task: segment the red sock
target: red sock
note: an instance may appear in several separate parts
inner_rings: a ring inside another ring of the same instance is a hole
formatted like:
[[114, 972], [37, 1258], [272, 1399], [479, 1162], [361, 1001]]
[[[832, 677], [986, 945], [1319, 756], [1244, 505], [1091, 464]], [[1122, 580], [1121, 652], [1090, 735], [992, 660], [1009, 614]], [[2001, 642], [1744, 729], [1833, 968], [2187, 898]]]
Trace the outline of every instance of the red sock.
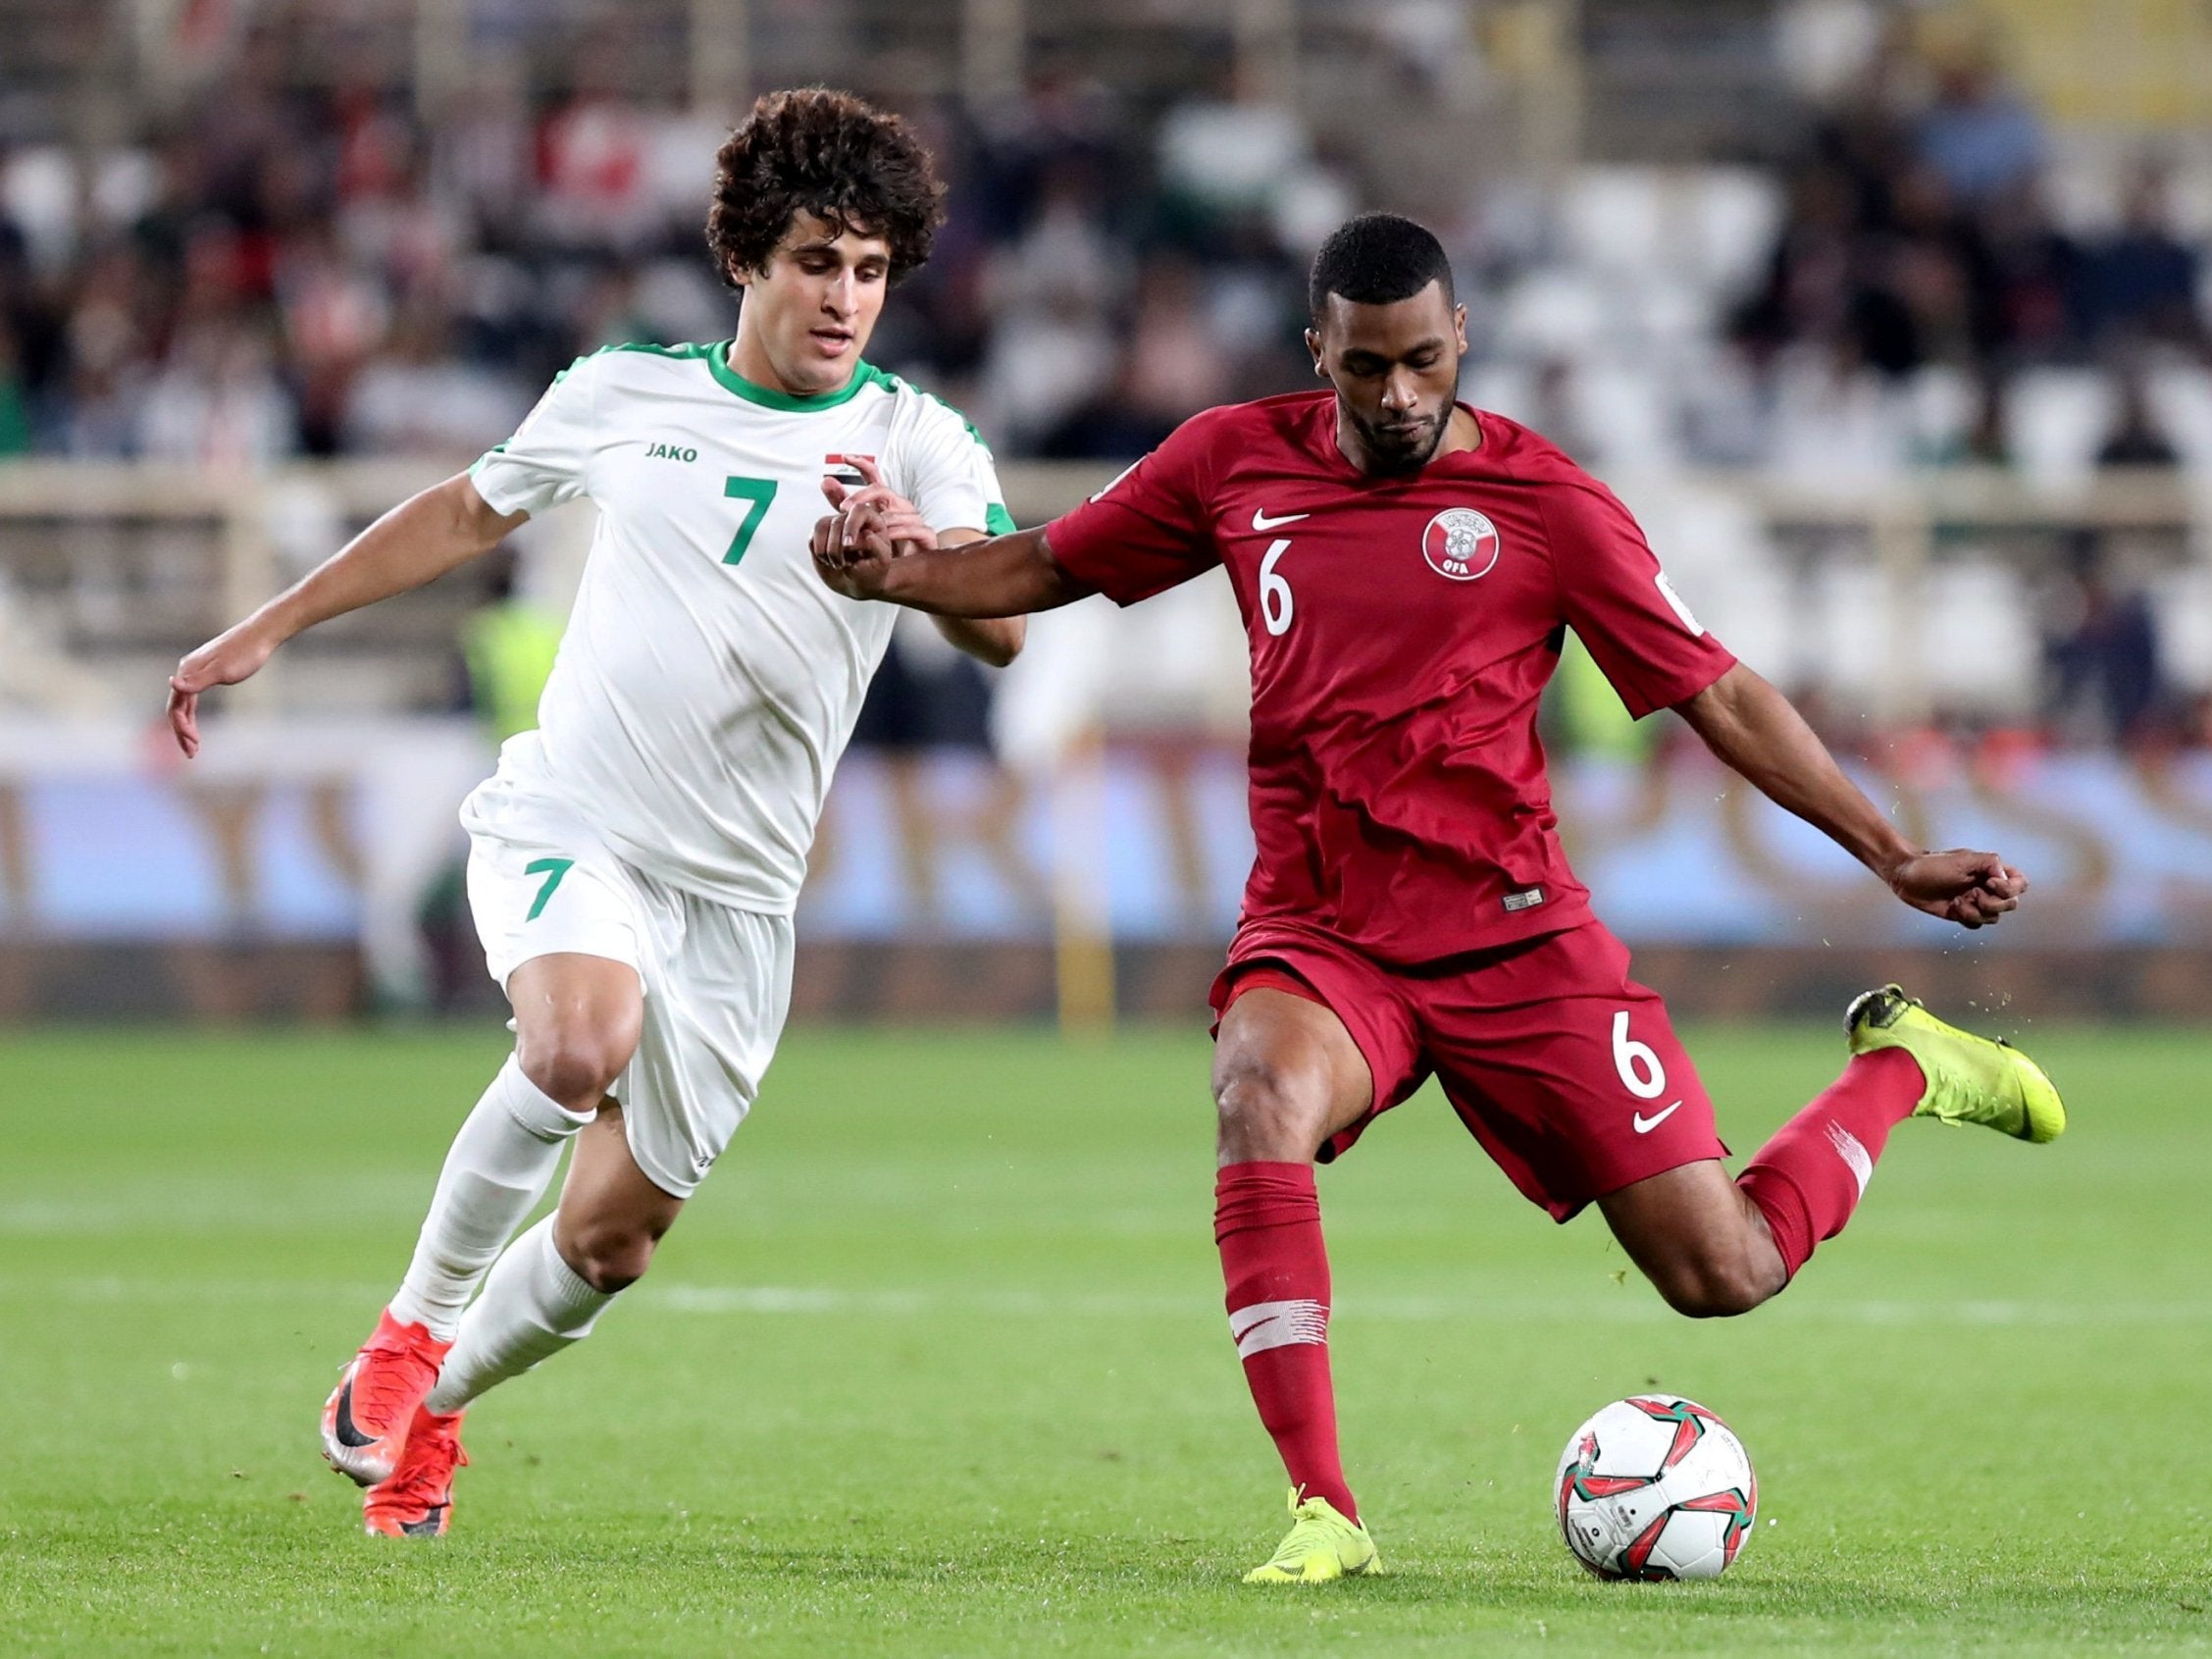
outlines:
[[1251, 1162], [1223, 1167], [1217, 1177], [1215, 1230], [1227, 1291], [1229, 1322], [1256, 1405], [1293, 1482], [1305, 1497], [1319, 1496], [1356, 1523], [1357, 1509], [1341, 1469], [1326, 1332], [1331, 1288], [1312, 1166], [1304, 1163]]
[[1926, 1087], [1918, 1062], [1902, 1050], [1886, 1049], [1853, 1057], [1838, 1079], [1778, 1130], [1743, 1170], [1736, 1183], [1762, 1209], [1789, 1275], [1794, 1275], [1820, 1242], [1837, 1234], [1850, 1218], [1883, 1151], [1889, 1129], [1910, 1115]]

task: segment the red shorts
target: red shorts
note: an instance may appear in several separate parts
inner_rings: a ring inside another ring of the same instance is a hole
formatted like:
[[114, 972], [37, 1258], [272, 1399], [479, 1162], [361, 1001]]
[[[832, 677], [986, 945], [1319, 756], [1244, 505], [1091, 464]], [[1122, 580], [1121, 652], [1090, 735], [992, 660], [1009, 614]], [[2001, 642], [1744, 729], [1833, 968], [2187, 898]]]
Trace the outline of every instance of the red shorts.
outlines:
[[1330, 1162], [1354, 1144], [1372, 1118], [1410, 1097], [1432, 1072], [1463, 1122], [1524, 1195], [1563, 1222], [1591, 1201], [1648, 1176], [1727, 1153], [1717, 1134], [1712, 1104], [1656, 993], [1628, 979], [1628, 951], [1594, 919], [1565, 931], [1419, 967], [1387, 967], [1332, 936], [1271, 921], [1240, 931], [1209, 998], [1217, 1022], [1239, 995], [1264, 987], [1317, 1002], [1340, 1018], [1367, 1063], [1374, 1090], [1368, 1112], [1318, 1149], [1319, 1162]]

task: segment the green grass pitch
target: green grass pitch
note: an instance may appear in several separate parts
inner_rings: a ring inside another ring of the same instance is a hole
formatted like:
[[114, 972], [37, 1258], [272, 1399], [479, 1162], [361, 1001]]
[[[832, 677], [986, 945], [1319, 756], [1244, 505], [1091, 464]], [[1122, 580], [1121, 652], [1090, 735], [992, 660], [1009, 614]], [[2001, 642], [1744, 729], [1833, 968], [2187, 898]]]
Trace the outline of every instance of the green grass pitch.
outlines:
[[[1696, 1323], [1667, 1314], [1591, 1217], [1561, 1230], [1514, 1195], [1430, 1094], [1399, 1111], [1322, 1180], [1335, 1272], [1334, 1350], [1349, 1467], [1393, 1576], [1344, 1584], [1256, 1591], [1236, 1582], [1283, 1527], [1280, 1468], [1251, 1414], [1223, 1322], [1209, 1231], [1210, 1133], [1201, 1034], [1135, 1034], [1090, 1049], [1037, 1034], [806, 1031], [792, 1036], [755, 1115], [640, 1286], [583, 1346], [478, 1406], [451, 1538], [414, 1546], [361, 1536], [355, 1491], [318, 1461], [317, 1410], [402, 1266], [447, 1136], [500, 1055], [495, 1030], [340, 1035], [55, 1032], [0, 1040], [8, 1097], [0, 1180], [0, 1652], [525, 1654], [2093, 1653], [2212, 1647], [2212, 1193], [2205, 1037], [2176, 1030], [2031, 1034], [2073, 1104], [2074, 1129], [2049, 1149], [1916, 1122], [1898, 1131], [1858, 1220], [1779, 1302], [1743, 1321]], [[1655, 1384], [1696, 1396], [1731, 1420], [1759, 1462], [1764, 1511], [1743, 1560], [1715, 1585], [1612, 1586], [1586, 1580], [1556, 1539], [1547, 1488], [1567, 1432], [1603, 1401]], [[1691, 1041], [1740, 1152], [1833, 1074], [1838, 1036], [1803, 1028], [1694, 1033]]]

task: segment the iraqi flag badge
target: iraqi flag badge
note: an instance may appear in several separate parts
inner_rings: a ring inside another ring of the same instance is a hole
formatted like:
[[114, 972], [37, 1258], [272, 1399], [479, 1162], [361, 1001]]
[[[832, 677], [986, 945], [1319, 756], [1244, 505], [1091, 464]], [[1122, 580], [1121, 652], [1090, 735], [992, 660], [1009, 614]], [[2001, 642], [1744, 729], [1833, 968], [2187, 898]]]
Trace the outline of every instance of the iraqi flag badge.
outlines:
[[834, 480], [852, 490], [863, 488], [867, 482], [857, 463], [864, 461], [873, 466], [876, 458], [873, 454], [830, 453], [825, 455], [824, 476]]

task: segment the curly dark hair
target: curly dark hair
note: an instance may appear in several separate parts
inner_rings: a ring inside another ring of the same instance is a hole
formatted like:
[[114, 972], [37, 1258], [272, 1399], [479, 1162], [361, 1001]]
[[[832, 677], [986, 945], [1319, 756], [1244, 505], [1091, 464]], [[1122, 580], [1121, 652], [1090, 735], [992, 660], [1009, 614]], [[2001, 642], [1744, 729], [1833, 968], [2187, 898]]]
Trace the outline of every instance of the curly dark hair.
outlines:
[[944, 188], [930, 156], [902, 120], [847, 93], [818, 86], [765, 93], [718, 151], [715, 190], [705, 234], [723, 280], [735, 285], [732, 272], [760, 272], [799, 211], [814, 212], [837, 229], [883, 236], [890, 245], [889, 280], [895, 283], [925, 262], [943, 214]]
[[1348, 221], [1329, 235], [1318, 250], [1311, 270], [1309, 288], [1310, 312], [1317, 324], [1332, 293], [1356, 304], [1385, 304], [1414, 296], [1433, 282], [1440, 283], [1447, 307], [1455, 303], [1453, 275], [1449, 259], [1435, 234], [1417, 223], [1394, 214], [1373, 211]]

